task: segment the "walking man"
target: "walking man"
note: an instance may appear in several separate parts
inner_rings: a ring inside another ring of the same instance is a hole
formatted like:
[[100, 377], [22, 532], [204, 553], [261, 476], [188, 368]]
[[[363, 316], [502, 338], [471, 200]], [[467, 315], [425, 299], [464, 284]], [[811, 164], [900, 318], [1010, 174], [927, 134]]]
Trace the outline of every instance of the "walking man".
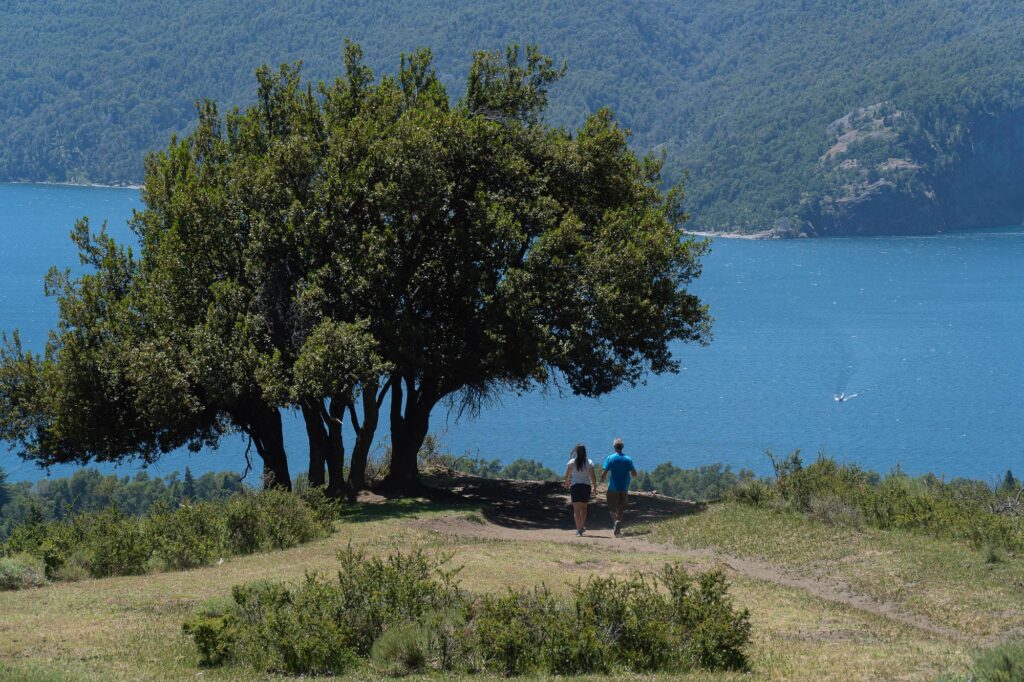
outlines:
[[621, 531], [621, 524], [623, 515], [628, 499], [628, 492], [632, 477], [637, 477], [637, 471], [631, 458], [623, 453], [624, 444], [621, 438], [616, 438], [613, 442], [614, 453], [608, 456], [604, 461], [602, 466], [603, 470], [601, 477], [602, 483], [610, 475], [607, 492], [607, 504], [614, 523], [614, 535], [618, 536]]

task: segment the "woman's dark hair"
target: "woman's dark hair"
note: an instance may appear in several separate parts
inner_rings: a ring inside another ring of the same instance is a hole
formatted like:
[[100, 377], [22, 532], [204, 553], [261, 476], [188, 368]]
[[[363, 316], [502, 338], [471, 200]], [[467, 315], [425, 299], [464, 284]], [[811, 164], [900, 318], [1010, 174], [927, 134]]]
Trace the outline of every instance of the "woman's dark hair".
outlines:
[[573, 449], [573, 453], [575, 457], [575, 463], [577, 470], [583, 470], [587, 464], [587, 454], [585, 446], [582, 444], [578, 444]]

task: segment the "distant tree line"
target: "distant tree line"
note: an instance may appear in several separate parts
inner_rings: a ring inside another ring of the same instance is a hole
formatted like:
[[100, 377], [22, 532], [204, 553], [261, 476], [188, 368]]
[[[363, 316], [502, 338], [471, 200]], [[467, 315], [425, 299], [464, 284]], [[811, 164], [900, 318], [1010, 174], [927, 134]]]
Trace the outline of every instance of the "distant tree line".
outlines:
[[183, 476], [176, 472], [161, 476], [151, 476], [143, 470], [131, 476], [104, 475], [94, 469], [83, 469], [68, 477], [44, 479], [34, 482], [6, 483], [6, 472], [0, 467], [0, 540], [6, 538], [14, 527], [32, 519], [45, 522], [68, 519], [81, 512], [99, 512], [113, 507], [126, 516], [143, 516], [157, 503], [173, 508], [184, 502], [212, 501], [224, 499], [243, 490], [243, 484], [240, 475], [232, 472], [208, 472], [196, 478], [187, 466]]
[[1024, 91], [1024, 16], [1012, 0], [960, 2], [839, 3], [811, 0], [792, 5], [750, 0], [685, 3], [663, 0], [629, 4], [613, 0], [568, 0], [533, 9], [494, 0], [467, 3], [380, 3], [373, 0], [350, 0], [342, 6], [312, 0], [235, 2], [187, 0], [173, 4], [112, 0], [103, 3], [15, 0], [5, 4], [0, 39], [6, 47], [0, 75], [0, 180], [141, 182], [145, 152], [165, 147], [170, 136], [194, 128], [193, 102], [212, 98], [228, 106], [252, 104], [251, 73], [256, 64], [307, 61], [308, 74], [327, 80], [343, 68], [342, 36], [366, 45], [369, 66], [389, 70], [401, 53], [421, 45], [435, 45], [439, 79], [457, 95], [473, 49], [525, 40], [542, 44], [573, 67], [560, 87], [552, 90], [551, 122], [572, 127], [603, 105], [617, 111], [637, 150], [668, 153], [668, 178], [677, 181], [688, 168], [691, 180], [688, 203], [697, 227], [770, 227], [780, 218], [799, 216], [841, 189], [846, 180], [820, 161], [835, 139], [825, 132], [828, 124], [858, 108], [884, 102], [911, 115], [896, 133], [863, 141], [865, 158], [910, 157], [934, 170], [959, 159], [971, 120], [1020, 108]]

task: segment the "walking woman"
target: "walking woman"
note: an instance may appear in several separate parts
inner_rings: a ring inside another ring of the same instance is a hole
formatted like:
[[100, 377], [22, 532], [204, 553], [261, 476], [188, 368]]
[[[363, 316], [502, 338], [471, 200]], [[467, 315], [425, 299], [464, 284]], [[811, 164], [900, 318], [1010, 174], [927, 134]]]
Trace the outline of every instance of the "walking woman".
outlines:
[[587, 458], [586, 448], [583, 444], [579, 444], [572, 449], [572, 459], [569, 460], [565, 474], [565, 484], [570, 492], [570, 498], [572, 503], [577, 536], [582, 536], [586, 530], [585, 526], [588, 504], [592, 491], [596, 490], [597, 482], [593, 462]]

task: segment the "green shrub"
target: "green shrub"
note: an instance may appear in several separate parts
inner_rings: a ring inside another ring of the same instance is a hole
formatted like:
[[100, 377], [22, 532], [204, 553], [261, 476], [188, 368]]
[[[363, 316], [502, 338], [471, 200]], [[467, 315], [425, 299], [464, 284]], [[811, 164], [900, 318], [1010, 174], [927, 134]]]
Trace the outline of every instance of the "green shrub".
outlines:
[[1024, 682], [1024, 642], [1008, 642], [983, 652], [976, 657], [974, 667], [974, 678], [980, 682]]
[[576, 586], [570, 599], [553, 596], [546, 588], [484, 596], [472, 601], [454, 582], [455, 572], [442, 570], [443, 560], [431, 559], [419, 551], [372, 559], [350, 549], [340, 553], [341, 568], [335, 581], [309, 574], [298, 586], [261, 582], [236, 587], [228, 609], [202, 612], [185, 624], [185, 633], [194, 639], [204, 665], [239, 663], [264, 671], [293, 674], [338, 674], [371, 657], [379, 668], [395, 674], [427, 669], [475, 671], [483, 669], [507, 675], [542, 673], [562, 675], [615, 672], [680, 671], [692, 668], [743, 670], [748, 665], [745, 652], [750, 636], [749, 614], [733, 608], [722, 573], [705, 573], [694, 578], [679, 566], [668, 567], [659, 577], [593, 578]]
[[239, 632], [234, 655], [259, 669], [286, 674], [342, 674], [357, 662], [347, 622], [344, 600], [333, 584], [314, 575], [308, 575], [303, 583], [291, 590], [281, 585], [263, 582], [235, 588], [233, 596], [238, 608]]
[[241, 494], [229, 499], [225, 507], [225, 518], [228, 546], [233, 554], [249, 554], [254, 552], [291, 547], [326, 535], [332, 528], [331, 523], [336, 512], [325, 512], [326, 503], [319, 505], [317, 509], [312, 508], [298, 496], [284, 490], [268, 490], [257, 494]]
[[448, 572], [441, 568], [448, 558], [432, 559], [419, 550], [405, 554], [395, 553], [383, 558], [368, 558], [349, 547], [338, 554], [341, 565], [337, 580], [337, 588], [341, 594], [344, 607], [351, 612], [348, 625], [353, 648], [362, 656], [369, 655], [373, 643], [383, 630], [390, 624], [421, 621], [427, 614], [459, 606], [463, 597], [454, 580], [457, 571]]
[[183, 625], [183, 633], [192, 638], [195, 643], [200, 656], [200, 664], [205, 667], [212, 667], [222, 665], [230, 661], [237, 643], [238, 633], [238, 621], [230, 602], [213, 602], [206, 605], [192, 618]]
[[95, 578], [122, 575], [137, 575], [145, 572], [153, 550], [153, 544], [143, 524], [138, 520], [124, 517], [118, 510], [112, 508], [93, 514], [77, 516], [74, 523], [81, 526], [80, 556], [82, 563], [91, 576]]
[[328, 534], [338, 513], [338, 503], [327, 498], [318, 490], [307, 493], [306, 499], [285, 491], [275, 490], [252, 494], [241, 493], [225, 501], [185, 504], [174, 510], [164, 503], [155, 503], [147, 519], [124, 516], [114, 507], [102, 511], [82, 513], [65, 520], [44, 522], [41, 514], [31, 514], [25, 523], [14, 527], [8, 539], [0, 548], [0, 555], [27, 554], [42, 560], [47, 580], [75, 580], [87, 577], [140, 574], [154, 565], [169, 569], [189, 568], [208, 564], [221, 556], [290, 547]]
[[864, 524], [863, 516], [856, 506], [835, 495], [831, 495], [821, 498], [811, 498], [810, 507], [808, 513], [809, 517], [830, 526], [860, 529]]
[[226, 522], [221, 505], [201, 502], [193, 504], [184, 504], [173, 511], [164, 506], [156, 507], [145, 525], [154, 545], [153, 555], [168, 569], [186, 569], [209, 564], [224, 554], [226, 543]]
[[[300, 584], [291, 588], [281, 584], [261, 582], [235, 587], [232, 606], [225, 613], [201, 614], [186, 624], [186, 633], [196, 641], [202, 660], [210, 665], [236, 660], [265, 671], [293, 674], [339, 674], [368, 657], [381, 634], [406, 623], [430, 623], [430, 614], [442, 613], [461, 603], [460, 593], [452, 581], [452, 574], [440, 570], [440, 563], [419, 552], [393, 555], [384, 559], [368, 559], [350, 548], [338, 554], [342, 568], [332, 581], [311, 574]], [[432, 646], [439, 652], [453, 649], [454, 635], [444, 636], [444, 628], [435, 636], [423, 640], [424, 653]]]
[[23, 553], [7, 557], [0, 557], [0, 591], [20, 589], [43, 586], [46, 582], [45, 566], [40, 558]]
[[641, 575], [629, 579], [594, 577], [576, 588], [574, 592], [575, 608], [579, 621], [605, 634], [609, 654], [617, 664], [624, 668], [637, 671], [654, 671], [672, 667], [675, 650], [675, 634], [670, 626], [670, 602], [658, 591], [656, 582], [652, 582]]
[[503, 468], [499, 473], [498, 477], [506, 479], [536, 481], [552, 481], [558, 478], [556, 472], [545, 466], [539, 461], [520, 458], [512, 462]]
[[760, 480], [751, 480], [737, 486], [731, 490], [728, 497], [732, 500], [755, 507], [763, 507], [776, 498], [775, 489], [769, 484]]
[[1024, 518], [1010, 513], [1000, 513], [999, 509], [1008, 508], [1003, 489], [990, 487], [980, 482], [957, 480], [947, 484], [931, 475], [913, 479], [897, 469], [885, 477], [849, 464], [840, 464], [822, 455], [811, 465], [805, 467], [798, 450], [783, 458], [777, 458], [768, 450], [776, 475], [775, 481], [750, 482], [735, 489], [730, 497], [737, 502], [762, 507], [778, 507], [803, 513], [824, 523], [858, 528], [862, 524], [885, 530], [896, 529], [916, 531], [940, 538], [964, 542], [991, 555], [990, 548], [1014, 552], [1024, 550]]
[[329, 497], [324, 487], [311, 487], [302, 492], [299, 496], [310, 510], [314, 518], [321, 528], [328, 531], [333, 528], [333, 523], [341, 517], [342, 501], [336, 498]]
[[684, 648], [691, 665], [711, 670], [746, 670], [748, 666], [746, 649], [750, 639], [751, 629], [748, 610], [736, 610], [728, 594], [728, 584], [720, 570], [699, 574], [695, 586], [687, 571], [680, 565], [668, 565], [663, 570], [661, 576], [669, 591], [672, 604], [672, 622], [685, 633], [684, 638], [688, 639]]
[[374, 643], [371, 650], [371, 659], [381, 668], [391, 674], [405, 674], [423, 669], [427, 665], [430, 646], [430, 637], [426, 628], [422, 625], [415, 623], [404, 623], [387, 629]]
[[546, 589], [538, 589], [532, 592], [511, 591], [504, 595], [485, 595], [481, 602], [478, 614], [474, 621], [476, 642], [485, 666], [507, 676], [524, 674], [539, 669], [542, 654], [541, 649], [558, 605]]

